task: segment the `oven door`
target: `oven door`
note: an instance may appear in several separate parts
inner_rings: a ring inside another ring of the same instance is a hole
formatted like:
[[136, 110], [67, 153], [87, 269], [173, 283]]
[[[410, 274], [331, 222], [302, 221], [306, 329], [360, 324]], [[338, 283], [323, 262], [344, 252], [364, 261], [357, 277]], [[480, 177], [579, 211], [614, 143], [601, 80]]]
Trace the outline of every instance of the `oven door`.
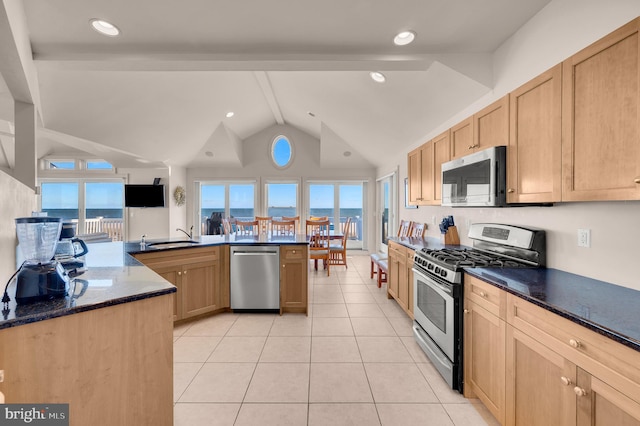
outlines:
[[456, 309], [454, 287], [446, 282], [441, 282], [437, 278], [429, 277], [421, 271], [414, 269], [414, 318], [432, 340], [451, 361], [456, 361], [455, 349], [456, 345], [455, 339], [458, 334], [455, 330]]

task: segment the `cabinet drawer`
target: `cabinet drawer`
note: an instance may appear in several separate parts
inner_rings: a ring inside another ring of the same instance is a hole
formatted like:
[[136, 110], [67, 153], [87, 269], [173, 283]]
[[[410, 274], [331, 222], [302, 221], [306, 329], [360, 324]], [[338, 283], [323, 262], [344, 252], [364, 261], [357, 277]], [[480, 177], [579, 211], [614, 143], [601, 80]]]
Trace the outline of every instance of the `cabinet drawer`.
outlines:
[[507, 298], [507, 322], [577, 365], [624, 394], [636, 400], [640, 400], [640, 353], [609, 338], [601, 335], [545, 309], [528, 302], [516, 296], [509, 294]]
[[505, 320], [506, 312], [506, 292], [505, 292], [494, 286], [467, 274], [464, 276], [464, 287], [465, 297], [482, 307], [486, 310], [499, 317]]
[[281, 246], [281, 255], [284, 260], [300, 260], [306, 258], [306, 249], [302, 246]]
[[388, 248], [389, 251], [394, 253], [396, 256], [401, 257], [405, 257], [407, 249], [403, 246], [399, 244], [392, 242], [390, 242]]

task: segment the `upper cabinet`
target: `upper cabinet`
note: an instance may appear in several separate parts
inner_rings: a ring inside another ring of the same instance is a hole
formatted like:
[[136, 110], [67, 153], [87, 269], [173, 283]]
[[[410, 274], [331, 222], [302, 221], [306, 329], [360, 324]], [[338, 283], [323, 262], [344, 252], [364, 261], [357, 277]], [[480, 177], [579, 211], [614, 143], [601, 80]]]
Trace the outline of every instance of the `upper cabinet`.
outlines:
[[465, 120], [452, 127], [450, 131], [451, 145], [451, 159], [455, 159], [471, 153], [474, 148], [473, 117], [470, 117]]
[[562, 197], [563, 201], [596, 200], [640, 200], [640, 67], [639, 18], [622, 27], [563, 62], [562, 115]]
[[561, 200], [561, 120], [562, 68], [560, 64], [512, 92], [510, 96], [510, 134], [508, 152], [507, 203], [528, 203], [555, 202]]
[[434, 138], [431, 142], [433, 146], [433, 160], [434, 164], [433, 169], [433, 183], [434, 187], [433, 194], [433, 204], [441, 204], [442, 196], [442, 170], [441, 165], [451, 159], [451, 134], [450, 130], [448, 130]]
[[433, 146], [429, 141], [409, 153], [408, 157], [409, 195], [409, 204], [414, 205], [422, 205], [433, 204], [434, 193], [433, 182]]
[[468, 152], [474, 152], [486, 149], [495, 146], [506, 146], [509, 142], [509, 96], [506, 95], [473, 115], [473, 142], [472, 149]]

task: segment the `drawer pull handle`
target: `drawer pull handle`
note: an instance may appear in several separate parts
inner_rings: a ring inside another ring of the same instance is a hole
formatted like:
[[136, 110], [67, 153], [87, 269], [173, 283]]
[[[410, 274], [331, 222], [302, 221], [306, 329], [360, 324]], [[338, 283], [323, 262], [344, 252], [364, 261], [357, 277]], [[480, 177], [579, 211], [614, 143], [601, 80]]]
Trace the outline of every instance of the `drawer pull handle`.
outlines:
[[568, 386], [572, 384], [572, 380], [569, 378], [562, 376], [561, 379], [562, 383], [566, 386]]
[[586, 396], [587, 394], [586, 390], [577, 386], [573, 389], [576, 396], [581, 397]]
[[487, 295], [484, 291], [480, 291], [480, 296], [486, 298], [487, 296]]
[[574, 347], [575, 348], [580, 348], [582, 345], [580, 341], [574, 339], [570, 339], [569, 342], [570, 346]]

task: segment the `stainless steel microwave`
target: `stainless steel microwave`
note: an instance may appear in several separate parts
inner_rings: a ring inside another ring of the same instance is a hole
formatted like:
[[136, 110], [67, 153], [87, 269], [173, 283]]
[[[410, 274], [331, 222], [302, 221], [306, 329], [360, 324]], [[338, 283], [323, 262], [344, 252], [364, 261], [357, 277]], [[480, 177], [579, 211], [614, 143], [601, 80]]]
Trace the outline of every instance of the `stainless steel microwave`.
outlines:
[[442, 205], [457, 207], [500, 207], [506, 205], [506, 146], [495, 146], [442, 164]]

